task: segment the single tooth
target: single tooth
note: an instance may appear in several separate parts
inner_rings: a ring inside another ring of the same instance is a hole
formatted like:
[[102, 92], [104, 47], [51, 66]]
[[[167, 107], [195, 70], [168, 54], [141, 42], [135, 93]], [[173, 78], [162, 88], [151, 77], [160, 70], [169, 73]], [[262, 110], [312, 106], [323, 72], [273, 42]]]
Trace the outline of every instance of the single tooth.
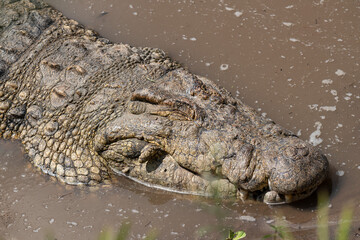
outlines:
[[292, 202], [293, 196], [291, 194], [287, 194], [286, 196], [285, 194], [285, 202], [288, 203]]
[[248, 199], [249, 193], [248, 191], [240, 188], [239, 190], [238, 188], [237, 194], [237, 198], [241, 199], [243, 202], [247, 199]]
[[270, 191], [266, 192], [264, 196], [264, 200], [263, 201], [268, 204], [274, 204], [281, 203], [282, 201], [282, 200], [279, 194], [275, 191]]

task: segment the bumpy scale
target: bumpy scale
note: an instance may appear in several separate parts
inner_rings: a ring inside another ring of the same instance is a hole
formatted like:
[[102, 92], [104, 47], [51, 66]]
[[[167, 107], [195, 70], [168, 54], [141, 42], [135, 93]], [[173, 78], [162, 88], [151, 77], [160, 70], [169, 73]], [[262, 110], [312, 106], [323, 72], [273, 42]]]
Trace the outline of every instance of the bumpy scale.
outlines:
[[152, 186], [161, 186], [170, 190], [200, 194], [211, 194], [215, 192], [225, 197], [245, 197], [250, 193], [263, 196], [265, 202], [289, 202], [308, 196], [320, 185], [328, 173], [328, 161], [319, 151], [270, 120], [260, 116], [253, 110], [207, 79], [190, 73], [171, 60], [160, 49], [131, 47], [126, 44], [114, 44], [69, 19], [40, 1], [33, 0], [11, 1], [0, 1], [0, 136], [7, 139], [21, 139], [32, 163], [43, 171], [67, 183], [92, 185], [109, 180], [111, 172], [119, 173]]

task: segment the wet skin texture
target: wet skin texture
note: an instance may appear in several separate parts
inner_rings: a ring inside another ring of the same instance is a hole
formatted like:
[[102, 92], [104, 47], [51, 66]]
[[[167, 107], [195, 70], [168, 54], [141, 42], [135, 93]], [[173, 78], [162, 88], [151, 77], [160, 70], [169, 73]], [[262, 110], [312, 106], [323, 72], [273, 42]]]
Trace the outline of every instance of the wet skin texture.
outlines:
[[23, 143], [32, 163], [45, 172], [69, 184], [80, 184], [95, 185], [101, 182], [109, 182], [112, 171], [153, 186], [161, 186], [171, 190], [207, 195], [215, 193], [225, 197], [247, 198], [248, 194], [259, 196], [267, 203], [289, 202], [309, 196], [324, 180], [328, 171], [328, 160], [318, 150], [270, 120], [259, 115], [256, 111], [234, 98], [230, 94], [207, 79], [190, 73], [168, 57], [160, 49], [131, 47], [126, 44], [114, 44], [80, 25], [76, 21], [67, 19], [59, 12], [38, 1], [1, 1], [0, 8], [0, 134], [3, 138], [20, 139]]

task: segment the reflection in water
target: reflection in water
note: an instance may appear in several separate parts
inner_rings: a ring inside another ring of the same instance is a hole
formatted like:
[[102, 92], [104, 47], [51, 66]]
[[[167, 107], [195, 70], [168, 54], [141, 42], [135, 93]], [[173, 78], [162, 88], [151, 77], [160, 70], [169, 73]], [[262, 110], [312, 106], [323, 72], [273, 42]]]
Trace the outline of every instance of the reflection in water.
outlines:
[[[358, 27], [360, 23], [357, 12], [356, 1], [328, 1], [279, 2], [265, 3], [257, 1], [155, 1], [151, 0], [119, 1], [61, 1], [47, 0], [67, 15], [98, 31], [104, 36], [115, 42], [124, 42], [137, 46], [149, 46], [163, 49], [193, 72], [210, 78], [259, 111], [322, 149], [332, 165], [332, 187], [330, 221], [336, 222], [342, 205], [350, 199], [357, 199], [354, 217], [355, 225], [359, 225], [360, 192], [359, 183], [360, 166], [358, 159], [360, 152], [359, 144], [360, 126], [359, 58], [360, 52]], [[192, 239], [196, 230], [204, 226], [218, 223], [215, 216], [205, 211], [200, 202], [211, 205], [213, 201], [208, 199], [175, 194], [147, 188], [120, 177], [114, 187], [101, 187], [94, 191], [62, 185], [33, 170], [24, 160], [19, 147], [3, 140], [0, 144], [0, 236], [22, 239], [40, 239], [50, 230], [60, 239], [94, 239], [103, 226], [119, 227], [122, 221], [131, 221], [133, 225], [133, 238], [140, 238], [151, 228], [161, 229], [161, 237], [172, 239]], [[234, 229], [244, 229], [252, 238], [259, 238], [272, 230], [267, 226], [277, 214], [285, 214], [286, 220], [302, 239], [314, 239], [316, 214], [313, 210], [316, 197], [288, 206], [271, 207], [255, 202], [243, 204], [239, 202], [223, 204], [222, 208], [232, 210], [226, 215], [225, 222]], [[255, 218], [254, 222], [246, 220]]]

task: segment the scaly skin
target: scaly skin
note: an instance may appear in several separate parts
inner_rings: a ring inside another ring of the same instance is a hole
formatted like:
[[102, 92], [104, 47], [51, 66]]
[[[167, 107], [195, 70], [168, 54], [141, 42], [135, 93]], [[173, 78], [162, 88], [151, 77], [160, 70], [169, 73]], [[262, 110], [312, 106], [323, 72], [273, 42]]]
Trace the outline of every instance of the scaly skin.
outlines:
[[210, 194], [215, 192], [225, 197], [245, 197], [250, 192], [264, 197], [264, 201], [269, 203], [288, 202], [308, 196], [321, 184], [328, 172], [328, 161], [318, 150], [268, 119], [262, 117], [253, 110], [207, 79], [190, 73], [171, 60], [160, 49], [131, 47], [126, 44], [113, 44], [73, 21], [63, 17], [61, 13], [36, 0], [1, 1], [0, 9], [0, 137], [22, 140], [31, 161], [35, 166], [67, 183], [92, 185], [110, 180], [111, 171], [121, 174], [151, 185], [161, 186], [172, 190], [197, 194]]

